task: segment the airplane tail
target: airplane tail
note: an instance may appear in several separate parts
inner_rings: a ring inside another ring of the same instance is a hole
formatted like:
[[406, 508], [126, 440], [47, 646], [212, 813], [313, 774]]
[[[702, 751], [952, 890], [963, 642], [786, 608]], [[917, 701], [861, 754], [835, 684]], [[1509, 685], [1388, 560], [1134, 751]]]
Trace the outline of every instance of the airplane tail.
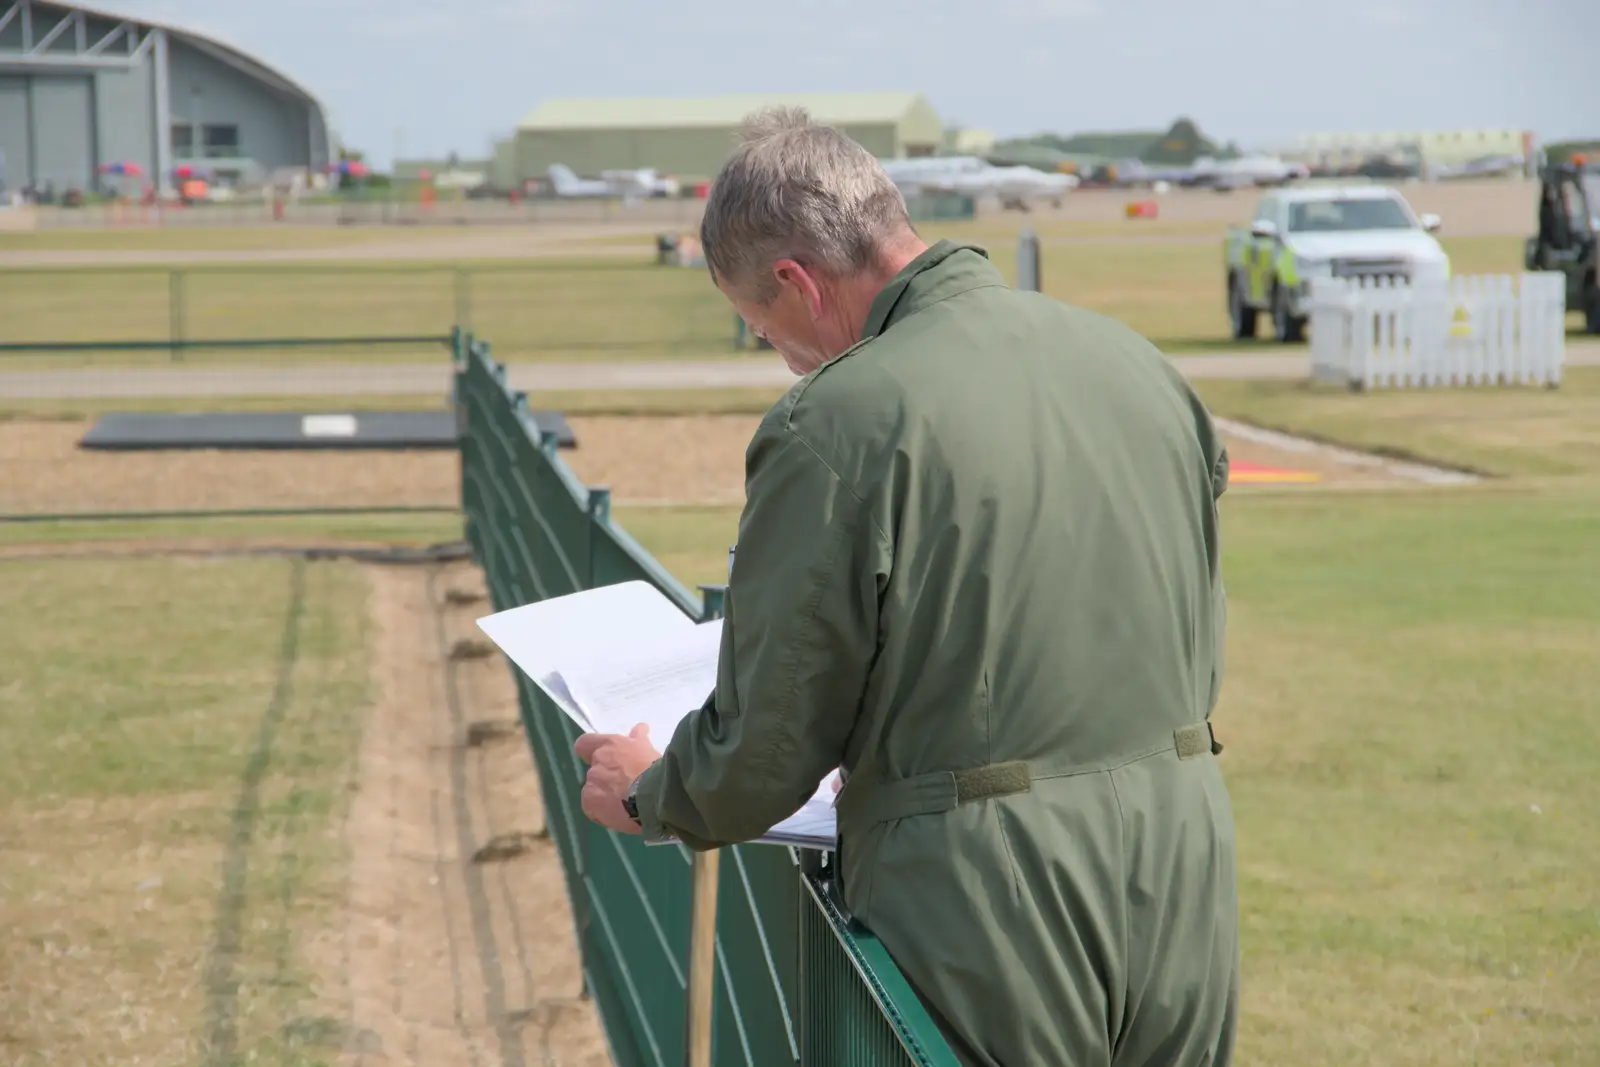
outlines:
[[547, 174], [557, 194], [563, 194], [573, 189], [577, 183], [577, 176], [572, 170], [563, 164], [557, 163], [549, 166]]

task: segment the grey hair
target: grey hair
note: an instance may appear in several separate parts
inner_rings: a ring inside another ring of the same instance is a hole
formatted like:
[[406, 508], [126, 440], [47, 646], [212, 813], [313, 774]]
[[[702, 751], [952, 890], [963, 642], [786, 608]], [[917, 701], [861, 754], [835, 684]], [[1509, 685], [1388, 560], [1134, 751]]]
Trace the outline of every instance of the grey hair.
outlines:
[[775, 107], [755, 112], [743, 121], [737, 147], [716, 176], [701, 221], [701, 247], [712, 278], [762, 304], [772, 300], [778, 287], [769, 270], [776, 259], [789, 258], [836, 279], [854, 277], [878, 263], [884, 243], [911, 228], [903, 196], [866, 148], [831, 126], [814, 123], [805, 108]]

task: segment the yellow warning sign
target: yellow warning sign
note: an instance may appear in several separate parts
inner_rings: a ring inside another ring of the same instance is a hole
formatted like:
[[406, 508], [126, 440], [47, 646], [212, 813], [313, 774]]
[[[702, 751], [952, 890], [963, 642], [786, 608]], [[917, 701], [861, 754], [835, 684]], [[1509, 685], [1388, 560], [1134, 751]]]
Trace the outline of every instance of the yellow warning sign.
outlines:
[[1465, 305], [1457, 305], [1452, 317], [1452, 322], [1450, 332], [1453, 337], [1472, 337], [1473, 330], [1470, 313]]

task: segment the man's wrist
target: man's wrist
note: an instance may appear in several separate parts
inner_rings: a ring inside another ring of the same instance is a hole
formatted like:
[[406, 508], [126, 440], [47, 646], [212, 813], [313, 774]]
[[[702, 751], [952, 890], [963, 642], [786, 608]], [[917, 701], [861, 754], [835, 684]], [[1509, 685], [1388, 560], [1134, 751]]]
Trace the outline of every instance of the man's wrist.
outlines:
[[628, 790], [623, 800], [623, 806], [626, 813], [635, 823], [640, 823], [640, 817], [638, 807], [638, 792], [641, 779], [643, 775], [642, 773], [631, 782]]
[[[676, 840], [676, 835], [661, 823], [658, 798], [652, 795], [651, 789], [659, 787], [654, 784], [654, 772], [662, 765], [659, 759], [636, 778], [629, 789], [633, 810], [630, 814], [639, 824], [643, 838], [649, 842], [661, 843]], [[630, 802], [624, 801], [624, 808], [628, 807]]]

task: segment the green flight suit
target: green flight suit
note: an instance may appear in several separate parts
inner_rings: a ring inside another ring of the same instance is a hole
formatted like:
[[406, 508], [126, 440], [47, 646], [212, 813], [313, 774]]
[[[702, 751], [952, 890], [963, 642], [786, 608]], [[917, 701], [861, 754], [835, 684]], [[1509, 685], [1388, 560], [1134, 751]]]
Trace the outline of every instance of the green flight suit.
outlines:
[[798, 382], [765, 418], [747, 451], [747, 504], [741, 519], [715, 693], [679, 729], [637, 789], [646, 834], [673, 834], [695, 849], [750, 840], [794, 812], [836, 765], [847, 774], [838, 807], [845, 904], [890, 951], [965, 1063], [987, 1067], [1220, 1067], [1232, 1057], [1239, 963], [1233, 818], [1208, 721], [1220, 682], [1225, 608], [1219, 561], [1217, 501], [1227, 484], [1227, 456], [1208, 415], [1179, 373], [1147, 341], [1110, 319], [1006, 286], [981, 250], [938, 241], [877, 296], [860, 344]]

